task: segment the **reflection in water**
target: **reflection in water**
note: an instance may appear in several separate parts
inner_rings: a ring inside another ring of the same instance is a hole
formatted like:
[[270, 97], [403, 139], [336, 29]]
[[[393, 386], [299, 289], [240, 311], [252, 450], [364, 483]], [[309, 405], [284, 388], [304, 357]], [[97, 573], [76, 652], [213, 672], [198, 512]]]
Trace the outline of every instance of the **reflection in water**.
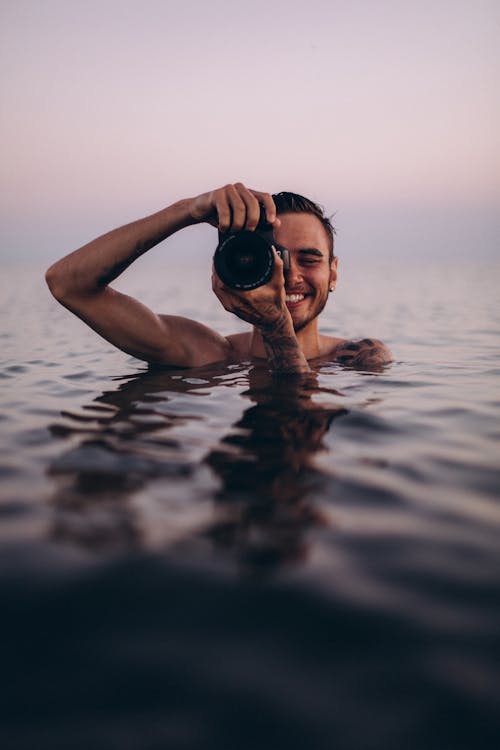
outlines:
[[[200, 494], [211, 501], [210, 512], [194, 513], [198, 523], [189, 526], [185, 534], [211, 540], [212, 548], [232, 557], [248, 570], [261, 570], [288, 561], [304, 559], [308, 528], [326, 523], [314, 505], [315, 491], [323, 478], [313, 461], [334, 418], [346, 411], [336, 405], [328, 409], [313, 400], [319, 389], [314, 374], [305, 379], [271, 377], [264, 369], [239, 367], [198, 369], [194, 378], [193, 371], [151, 371], [128, 379], [115, 390], [105, 392], [79, 414], [62, 413], [69, 421], [52, 426], [52, 433], [65, 439], [77, 439], [76, 445], [52, 463], [49, 470], [57, 485], [52, 501], [55, 510], [53, 534], [56, 539], [68, 540], [105, 553], [147, 545], [147, 520], [134, 499], [138, 493], [149, 495], [154, 486], [156, 496], [162, 490], [177, 501], [171, 515], [174, 526], [182, 514], [190, 515], [200, 504]], [[237, 400], [240, 394], [250, 404], [215, 446], [209, 417], [200, 415], [202, 401], [231, 397]], [[188, 424], [196, 425], [196, 452], [184, 436]], [[209, 467], [218, 482], [209, 476], [205, 468]], [[162, 542], [168, 542], [168, 531]]]
[[235, 556], [252, 568], [273, 565], [284, 561], [304, 558], [306, 551], [306, 532], [310, 526], [325, 524], [324, 519], [313, 503], [315, 486], [322, 478], [312, 463], [315, 453], [323, 448], [322, 440], [334, 418], [346, 410], [339, 408], [325, 408], [314, 403], [312, 396], [317, 386], [314, 378], [304, 382], [291, 382], [281, 379], [271, 383], [264, 372], [254, 369], [250, 374], [250, 388], [246, 395], [255, 403], [245, 411], [232, 432], [207, 456], [206, 461], [222, 479], [221, 489], [217, 492], [218, 518], [211, 526], [210, 533], [217, 546], [234, 551]]

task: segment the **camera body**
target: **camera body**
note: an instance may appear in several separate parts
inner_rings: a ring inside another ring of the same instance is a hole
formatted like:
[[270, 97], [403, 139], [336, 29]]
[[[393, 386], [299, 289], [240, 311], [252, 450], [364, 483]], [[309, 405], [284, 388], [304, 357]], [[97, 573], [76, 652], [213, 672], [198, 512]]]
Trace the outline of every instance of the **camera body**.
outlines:
[[268, 283], [273, 274], [274, 262], [273, 245], [283, 261], [285, 269], [289, 269], [289, 253], [286, 249], [276, 247], [272, 225], [268, 223], [265, 214], [265, 209], [261, 205], [261, 215], [258, 225], [254, 231], [243, 230], [238, 232], [219, 232], [219, 242], [214, 255], [214, 264], [216, 272], [223, 283], [228, 287], [239, 290], [250, 290]]

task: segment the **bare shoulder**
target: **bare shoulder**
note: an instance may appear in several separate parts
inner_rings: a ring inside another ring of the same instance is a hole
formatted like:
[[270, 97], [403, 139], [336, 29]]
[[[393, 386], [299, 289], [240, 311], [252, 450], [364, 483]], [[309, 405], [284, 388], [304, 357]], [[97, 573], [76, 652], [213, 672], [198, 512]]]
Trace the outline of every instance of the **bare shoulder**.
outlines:
[[386, 345], [378, 339], [370, 338], [365, 338], [360, 340], [338, 339], [332, 339], [329, 354], [332, 358], [342, 363], [355, 366], [366, 367], [372, 367], [390, 363], [393, 359], [390, 351]]
[[166, 340], [165, 351], [162, 358], [156, 361], [160, 363], [191, 367], [203, 365], [225, 360], [230, 356], [231, 348], [227, 339], [206, 325], [192, 319], [179, 316], [159, 314], [159, 317], [166, 333]]
[[231, 348], [233, 355], [243, 358], [247, 358], [250, 354], [252, 338], [251, 332], [244, 332], [228, 335], [226, 339]]

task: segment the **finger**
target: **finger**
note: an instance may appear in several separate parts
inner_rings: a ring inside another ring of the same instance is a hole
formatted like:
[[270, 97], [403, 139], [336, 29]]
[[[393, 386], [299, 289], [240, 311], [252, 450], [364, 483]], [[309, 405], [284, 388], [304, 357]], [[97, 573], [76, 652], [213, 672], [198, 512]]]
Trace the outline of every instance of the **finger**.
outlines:
[[242, 183], [236, 183], [235, 187], [244, 203], [246, 211], [246, 220], [245, 229], [252, 232], [257, 226], [260, 219], [260, 205], [257, 199], [252, 192], [245, 187]]
[[212, 226], [216, 228], [219, 226], [218, 214], [216, 209], [215, 207], [211, 213], [210, 213], [206, 219], [206, 222]]
[[284, 266], [283, 261], [273, 244], [272, 248], [274, 256], [274, 264], [273, 275], [271, 281], [272, 283], [276, 283], [280, 285], [284, 285]]
[[212, 276], [212, 290], [216, 296], [226, 309], [227, 301], [227, 295], [225, 292], [225, 288], [216, 273], [214, 272]]
[[273, 245], [272, 244], [272, 249], [274, 257], [275, 265], [275, 266], [279, 268], [283, 268], [283, 261], [275, 246]]
[[252, 190], [252, 192], [256, 197], [259, 203], [263, 205], [265, 210], [267, 221], [275, 226], [279, 226], [281, 222], [277, 217], [275, 204], [271, 194], [263, 192]]
[[217, 191], [215, 197], [215, 206], [217, 213], [219, 230], [223, 233], [228, 231], [231, 225], [231, 210], [228, 202], [226, 193], [224, 188]]
[[230, 229], [234, 232], [241, 231], [245, 225], [246, 221], [246, 207], [245, 203], [240, 196], [234, 185], [228, 185], [226, 191], [228, 200], [232, 213], [232, 220]]
[[226, 295], [231, 292], [231, 289], [226, 286], [222, 281], [216, 272], [214, 264], [212, 264], [212, 274], [211, 279], [212, 285], [212, 289], [217, 295], [224, 294]]
[[223, 283], [215, 270], [213, 270], [212, 277], [212, 290], [218, 295], [222, 293], [226, 293], [227, 289]]
[[208, 205], [205, 210], [204, 219], [207, 223], [217, 228], [218, 222], [218, 216], [215, 201], [217, 191], [212, 191], [209, 193], [204, 194], [199, 198], [204, 200]]

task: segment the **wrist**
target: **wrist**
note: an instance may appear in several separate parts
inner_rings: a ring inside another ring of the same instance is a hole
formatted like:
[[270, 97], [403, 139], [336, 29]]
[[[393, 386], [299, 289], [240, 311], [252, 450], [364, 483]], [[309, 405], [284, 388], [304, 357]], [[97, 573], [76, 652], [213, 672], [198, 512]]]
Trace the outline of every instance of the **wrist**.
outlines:
[[271, 342], [278, 338], [289, 337], [296, 338], [291, 317], [287, 309], [285, 309], [274, 319], [270, 322], [263, 323], [257, 327], [262, 337], [265, 341]]
[[[202, 195], [186, 199], [186, 208], [189, 218], [189, 223], [193, 225], [203, 223], [208, 223], [214, 226], [216, 225], [217, 213], [215, 209], [208, 204], [206, 200], [209, 194], [204, 194]], [[215, 217], [215, 223], [211, 220]]]
[[304, 373], [310, 370], [308, 363], [300, 347], [292, 325], [292, 330], [287, 326], [284, 328], [261, 334], [264, 347], [269, 364], [274, 372], [291, 373]]
[[200, 222], [193, 214], [194, 198], [185, 198], [187, 199], [182, 199], [171, 205], [167, 210], [172, 211], [175, 217], [175, 222], [178, 229], [184, 228]]

